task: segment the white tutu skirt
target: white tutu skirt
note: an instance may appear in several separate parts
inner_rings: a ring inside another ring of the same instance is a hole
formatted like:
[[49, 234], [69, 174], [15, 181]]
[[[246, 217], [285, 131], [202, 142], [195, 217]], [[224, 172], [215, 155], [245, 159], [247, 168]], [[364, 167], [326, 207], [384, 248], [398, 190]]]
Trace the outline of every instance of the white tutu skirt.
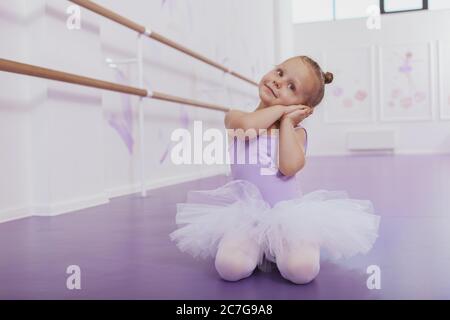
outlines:
[[264, 200], [257, 186], [246, 180], [234, 180], [214, 190], [194, 191], [188, 192], [187, 202], [177, 204], [176, 224], [179, 228], [170, 234], [171, 241], [175, 241], [180, 250], [200, 258], [215, 257], [221, 238], [229, 232], [243, 232], [259, 243], [261, 250], [261, 257], [258, 263], [260, 267], [267, 260], [275, 262], [276, 254], [286, 245], [293, 245], [305, 243], [319, 245], [329, 259], [347, 258], [360, 253], [365, 254], [371, 249], [377, 237], [380, 217], [374, 214], [371, 201], [350, 199], [345, 191], [336, 191], [318, 190], [293, 199], [278, 202], [272, 207]]

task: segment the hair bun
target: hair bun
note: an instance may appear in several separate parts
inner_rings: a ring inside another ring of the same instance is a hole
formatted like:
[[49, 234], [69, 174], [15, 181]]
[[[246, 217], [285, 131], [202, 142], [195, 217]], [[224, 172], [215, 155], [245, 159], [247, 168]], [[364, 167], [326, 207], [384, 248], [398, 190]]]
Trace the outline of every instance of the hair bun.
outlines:
[[334, 78], [333, 74], [329, 72], [327, 72], [323, 74], [324, 76], [324, 80], [325, 84], [328, 84], [332, 82]]

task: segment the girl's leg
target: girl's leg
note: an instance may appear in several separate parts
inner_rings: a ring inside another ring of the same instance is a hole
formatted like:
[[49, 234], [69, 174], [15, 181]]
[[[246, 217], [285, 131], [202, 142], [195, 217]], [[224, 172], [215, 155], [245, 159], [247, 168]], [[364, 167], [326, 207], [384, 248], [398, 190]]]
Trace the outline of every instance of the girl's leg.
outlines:
[[277, 267], [284, 278], [296, 284], [305, 284], [310, 282], [318, 275], [320, 268], [320, 250], [319, 246], [310, 244], [301, 244], [293, 246], [288, 246], [286, 245], [282, 251], [277, 253], [276, 258]]
[[222, 279], [229, 281], [237, 281], [251, 275], [256, 267], [257, 266], [260, 253], [260, 246], [246, 234], [241, 232], [230, 232], [223, 237], [219, 244], [219, 245], [215, 260], [215, 267]]

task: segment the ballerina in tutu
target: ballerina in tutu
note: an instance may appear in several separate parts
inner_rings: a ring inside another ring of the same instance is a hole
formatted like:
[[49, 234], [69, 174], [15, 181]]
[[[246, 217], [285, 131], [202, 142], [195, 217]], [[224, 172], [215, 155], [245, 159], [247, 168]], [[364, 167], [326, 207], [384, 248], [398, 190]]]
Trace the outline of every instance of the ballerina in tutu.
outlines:
[[186, 202], [177, 204], [176, 222], [179, 228], [170, 234], [171, 240], [175, 241], [179, 249], [196, 257], [214, 257], [216, 270], [222, 279], [236, 281], [250, 276], [257, 267], [263, 271], [270, 271], [275, 263], [283, 277], [297, 284], [304, 284], [313, 280], [319, 273], [321, 254], [331, 259], [347, 258], [360, 253], [368, 253], [377, 238], [379, 217], [373, 213], [373, 207], [371, 201], [350, 199], [345, 191], [317, 190], [304, 195], [301, 190], [301, 183], [296, 175], [305, 165], [305, 156], [307, 148], [307, 132], [300, 124], [323, 99], [325, 85], [333, 81], [332, 73], [324, 73], [315, 61], [305, 56], [298, 56], [287, 60], [265, 75], [259, 83], [260, 104], [255, 111], [249, 113], [231, 109], [225, 116], [225, 125], [228, 130], [230, 141], [229, 150], [233, 180], [214, 190], [189, 191]]

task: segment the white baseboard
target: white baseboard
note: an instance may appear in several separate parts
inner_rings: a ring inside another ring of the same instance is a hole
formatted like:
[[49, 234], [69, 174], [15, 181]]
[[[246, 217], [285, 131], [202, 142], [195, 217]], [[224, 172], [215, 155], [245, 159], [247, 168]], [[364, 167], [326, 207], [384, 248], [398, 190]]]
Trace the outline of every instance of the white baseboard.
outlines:
[[228, 173], [228, 169], [225, 167], [223, 168], [213, 168], [204, 170], [200, 172], [196, 172], [187, 174], [181, 176], [177, 176], [166, 178], [156, 180], [151, 183], [147, 183], [146, 186], [147, 190], [157, 189], [159, 188], [182, 183], [201, 179], [211, 177], [217, 175], [225, 175]]
[[310, 157], [317, 157], [338, 156], [342, 156], [365, 155], [381, 155], [388, 154], [392, 156], [399, 155], [450, 155], [450, 151], [434, 150], [425, 149], [421, 150], [417, 149], [411, 150], [403, 149], [405, 150], [397, 150], [393, 152], [389, 151], [358, 151], [350, 152], [346, 151], [340, 152], [324, 152], [316, 153], [310, 152], [312, 153], [307, 154], [307, 158]]
[[[230, 170], [226, 167], [222, 167], [218, 168], [215, 166], [210, 169], [203, 170], [200, 172], [196, 172], [190, 173], [183, 175], [178, 175], [173, 177], [163, 178], [156, 179], [151, 182], [146, 182], [145, 187], [146, 190], [151, 190], [159, 188], [178, 184], [191, 181], [211, 177], [217, 175], [227, 175]], [[135, 184], [127, 186], [122, 187], [114, 188], [107, 190], [107, 194], [109, 198], [113, 198], [140, 192], [141, 191], [141, 187], [139, 183], [135, 183]]]
[[100, 193], [96, 195], [65, 201], [58, 202], [48, 205], [36, 205], [32, 207], [30, 211], [33, 213], [33, 216], [56, 216], [62, 214], [80, 210], [87, 208], [96, 206], [108, 203], [109, 199], [105, 193]]
[[410, 150], [404, 149], [406, 150], [402, 150], [395, 153], [401, 155], [450, 155], [450, 151], [444, 151], [438, 150], [440, 151], [432, 150], [426, 150], [428, 149], [420, 150]]
[[[105, 192], [92, 196], [54, 203], [50, 205], [36, 205], [5, 209], [0, 211], [0, 223], [11, 221], [33, 216], [55, 216], [96, 206], [108, 203], [111, 198], [130, 194], [140, 192], [140, 184], [134, 184], [132, 185], [118, 188], [110, 189]], [[210, 169], [203, 170], [200, 172], [194, 172], [179, 176], [158, 179], [146, 184], [146, 190], [150, 190], [182, 183], [218, 175], [227, 175], [230, 170], [226, 167], [218, 167], [215, 166]]]
[[138, 184], [132, 184], [134, 185], [130, 185], [112, 188], [111, 188], [105, 191], [109, 199], [111, 199], [117, 197], [123, 196], [134, 193], [138, 192], [140, 189], [140, 185]]
[[29, 217], [32, 216], [32, 213], [29, 206], [23, 206], [23, 207], [11, 208], [4, 209], [0, 211], [0, 223], [3, 223], [11, 221]]

